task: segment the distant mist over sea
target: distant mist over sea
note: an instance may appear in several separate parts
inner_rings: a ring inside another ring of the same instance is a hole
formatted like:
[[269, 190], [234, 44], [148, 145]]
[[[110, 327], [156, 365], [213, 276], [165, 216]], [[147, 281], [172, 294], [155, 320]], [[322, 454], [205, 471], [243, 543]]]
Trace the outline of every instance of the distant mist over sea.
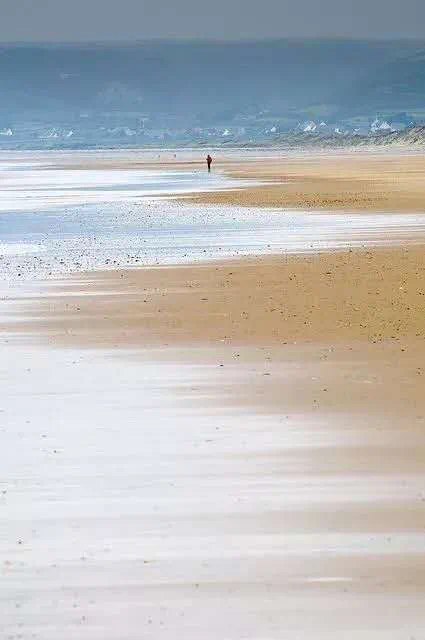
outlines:
[[334, 135], [367, 135], [371, 133], [396, 131], [425, 120], [425, 41], [352, 41], [316, 39], [224, 43], [216, 42], [148, 42], [129, 45], [4, 45], [0, 47], [0, 148], [80, 148], [144, 146], [203, 145], [238, 143], [274, 142], [287, 132], [317, 132]]

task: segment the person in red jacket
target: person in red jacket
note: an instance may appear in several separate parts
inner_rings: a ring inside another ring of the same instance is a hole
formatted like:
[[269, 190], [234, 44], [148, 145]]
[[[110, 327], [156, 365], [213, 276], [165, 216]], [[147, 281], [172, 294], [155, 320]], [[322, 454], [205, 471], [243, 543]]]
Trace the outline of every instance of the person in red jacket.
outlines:
[[208, 170], [209, 173], [211, 170], [212, 158], [210, 154], [208, 154], [206, 159]]

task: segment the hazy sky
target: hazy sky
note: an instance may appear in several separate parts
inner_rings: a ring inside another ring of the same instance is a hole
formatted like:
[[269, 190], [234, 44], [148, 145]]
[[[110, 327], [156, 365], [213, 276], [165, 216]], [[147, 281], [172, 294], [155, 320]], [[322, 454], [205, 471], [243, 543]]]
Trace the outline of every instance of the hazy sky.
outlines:
[[48, 41], [131, 40], [147, 38], [221, 38], [230, 39], [251, 38], [317, 36], [370, 37], [425, 37], [425, 0], [166, 0], [0, 0], [0, 41]]

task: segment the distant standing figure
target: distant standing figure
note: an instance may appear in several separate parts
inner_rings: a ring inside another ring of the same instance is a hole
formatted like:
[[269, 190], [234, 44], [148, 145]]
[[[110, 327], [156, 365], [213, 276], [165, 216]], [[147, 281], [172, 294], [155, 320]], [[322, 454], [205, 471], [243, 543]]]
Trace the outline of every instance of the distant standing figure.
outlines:
[[206, 159], [208, 170], [209, 173], [211, 170], [212, 158], [209, 153]]

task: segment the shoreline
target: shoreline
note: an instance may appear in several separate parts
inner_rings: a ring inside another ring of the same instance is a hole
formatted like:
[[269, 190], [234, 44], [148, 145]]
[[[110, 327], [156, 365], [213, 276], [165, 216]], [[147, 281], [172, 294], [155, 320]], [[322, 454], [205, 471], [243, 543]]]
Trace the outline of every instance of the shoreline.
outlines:
[[[213, 154], [212, 179], [221, 176], [240, 185], [222, 185], [223, 190], [209, 189], [202, 191], [202, 181], [184, 200], [197, 204], [236, 205], [242, 207], [288, 209], [310, 211], [350, 211], [408, 213], [425, 212], [425, 153], [417, 150], [317, 150], [314, 154], [301, 150], [289, 151], [263, 148], [248, 151], [243, 149], [219, 150]], [[0, 161], [10, 160], [36, 161], [37, 156], [42, 163], [36, 170], [40, 172], [68, 171], [82, 172], [89, 171], [132, 172], [134, 177], [138, 171], [193, 171], [200, 176], [207, 173], [204, 158], [207, 149], [138, 150], [134, 149], [68, 153], [48, 152], [23, 152], [22, 156], [5, 152], [0, 157]], [[162, 194], [170, 197], [171, 192]]]

